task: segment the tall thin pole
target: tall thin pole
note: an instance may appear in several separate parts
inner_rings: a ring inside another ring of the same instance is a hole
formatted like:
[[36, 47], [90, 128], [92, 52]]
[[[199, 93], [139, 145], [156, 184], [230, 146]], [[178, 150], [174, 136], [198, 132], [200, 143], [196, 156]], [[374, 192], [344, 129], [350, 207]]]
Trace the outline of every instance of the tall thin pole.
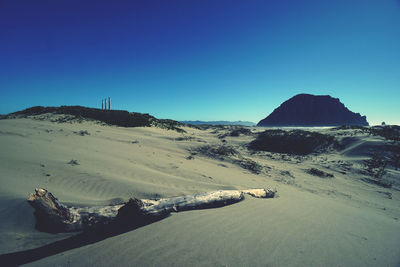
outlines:
[[108, 109], [111, 110], [111, 104], [110, 97], [108, 97]]
[[101, 108], [103, 111], [104, 107], [104, 100], [102, 99]]

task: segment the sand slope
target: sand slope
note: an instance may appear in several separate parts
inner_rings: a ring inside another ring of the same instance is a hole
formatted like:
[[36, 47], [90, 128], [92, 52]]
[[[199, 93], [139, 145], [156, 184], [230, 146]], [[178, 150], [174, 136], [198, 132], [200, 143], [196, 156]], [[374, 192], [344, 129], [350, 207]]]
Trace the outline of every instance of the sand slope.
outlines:
[[[165, 197], [222, 189], [276, 187], [280, 196], [275, 199], [255, 199], [248, 197], [242, 202], [225, 208], [178, 213], [156, 223], [86, 246], [61, 253], [29, 264], [37, 266], [107, 266], [117, 264], [123, 266], [364, 266], [397, 266], [400, 262], [400, 193], [396, 183], [391, 190], [363, 182], [358, 170], [369, 146], [384, 146], [384, 142], [378, 138], [360, 135], [349, 141], [345, 150], [300, 159], [269, 153], [249, 153], [245, 146], [254, 136], [227, 137], [223, 139], [244, 157], [267, 167], [258, 175], [243, 168], [233, 160], [220, 160], [190, 152], [203, 145], [219, 146], [223, 142], [218, 137], [224, 130], [187, 128], [184, 134], [157, 128], [124, 128], [100, 125], [94, 122], [72, 123], [57, 123], [26, 118], [0, 121], [0, 254], [35, 248], [67, 237], [72, 234], [48, 234], [35, 231], [33, 211], [26, 201], [27, 194], [40, 185], [52, 192], [63, 202], [78, 205], [93, 205], [121, 201], [133, 196], [140, 198]], [[314, 166], [335, 175], [333, 179], [325, 179], [310, 175], [304, 171]], [[399, 173], [391, 169], [388, 175], [393, 180]], [[79, 165], [71, 164], [74, 159]]]

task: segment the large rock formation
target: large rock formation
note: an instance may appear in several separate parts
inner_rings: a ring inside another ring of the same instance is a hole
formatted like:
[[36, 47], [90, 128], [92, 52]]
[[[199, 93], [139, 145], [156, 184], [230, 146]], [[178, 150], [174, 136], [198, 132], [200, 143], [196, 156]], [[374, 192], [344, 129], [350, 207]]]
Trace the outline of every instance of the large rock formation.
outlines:
[[267, 117], [259, 122], [256, 126], [329, 126], [352, 125], [368, 126], [369, 125], [366, 119], [366, 116], [362, 116], [358, 113], [354, 113], [344, 106], [338, 98], [333, 98], [328, 95], [320, 95], [300, 94], [291, 98], [283, 103], [277, 108]]

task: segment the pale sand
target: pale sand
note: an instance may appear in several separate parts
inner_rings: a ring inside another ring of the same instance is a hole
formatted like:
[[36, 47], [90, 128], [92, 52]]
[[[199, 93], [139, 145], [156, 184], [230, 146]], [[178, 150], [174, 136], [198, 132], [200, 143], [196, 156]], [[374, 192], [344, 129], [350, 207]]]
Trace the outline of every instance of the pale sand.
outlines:
[[[365, 151], [383, 144], [382, 139], [360, 134], [354, 138], [343, 152], [311, 156], [297, 165], [295, 156], [281, 160], [279, 154], [272, 155], [275, 159], [260, 155], [251, 155], [243, 145], [254, 138], [249, 136], [227, 137], [227, 142], [244, 155], [271, 169], [258, 174], [253, 174], [228, 160], [221, 161], [198, 155], [189, 161], [189, 149], [207, 144], [218, 145], [222, 144], [212, 129], [203, 131], [185, 127], [186, 134], [155, 128], [127, 128], [104, 126], [91, 122], [64, 124], [28, 119], [0, 120], [0, 254], [31, 249], [71, 236], [71, 234], [48, 234], [35, 231], [33, 210], [26, 201], [27, 195], [39, 186], [48, 189], [63, 202], [78, 205], [93, 205], [119, 201], [133, 196], [138, 198], [167, 197], [223, 189], [277, 187], [279, 197], [272, 199], [255, 199], [247, 196], [243, 202], [223, 208], [176, 213], [163, 220], [96, 243], [60, 253], [29, 264], [39, 266], [111, 266], [292, 266], [400, 266], [400, 194], [397, 183], [391, 190], [360, 181], [363, 176], [357, 170], [361, 168], [360, 160], [365, 159]], [[304, 170], [315, 167], [335, 175], [333, 179], [324, 179], [307, 174]], [[337, 160], [345, 160], [353, 163], [352, 169], [343, 171], [343, 164]], [[393, 178], [400, 177], [398, 171], [389, 170], [388, 175]], [[67, 164], [72, 159], [77, 160], [79, 165]], [[79, 136], [79, 131], [87, 131], [90, 135]], [[281, 172], [289, 170], [293, 178]], [[382, 191], [392, 193], [391, 199]], [[179, 141], [181, 137], [192, 139]]]

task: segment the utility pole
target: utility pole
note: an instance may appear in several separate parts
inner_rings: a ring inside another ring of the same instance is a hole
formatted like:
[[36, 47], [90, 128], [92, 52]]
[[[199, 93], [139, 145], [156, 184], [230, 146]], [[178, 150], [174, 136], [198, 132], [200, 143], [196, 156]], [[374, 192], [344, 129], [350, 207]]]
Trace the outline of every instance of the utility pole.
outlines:
[[111, 110], [111, 100], [109, 96], [108, 99], [108, 108], [107, 105], [107, 98], [103, 99], [102, 100], [101, 109], [104, 110]]

